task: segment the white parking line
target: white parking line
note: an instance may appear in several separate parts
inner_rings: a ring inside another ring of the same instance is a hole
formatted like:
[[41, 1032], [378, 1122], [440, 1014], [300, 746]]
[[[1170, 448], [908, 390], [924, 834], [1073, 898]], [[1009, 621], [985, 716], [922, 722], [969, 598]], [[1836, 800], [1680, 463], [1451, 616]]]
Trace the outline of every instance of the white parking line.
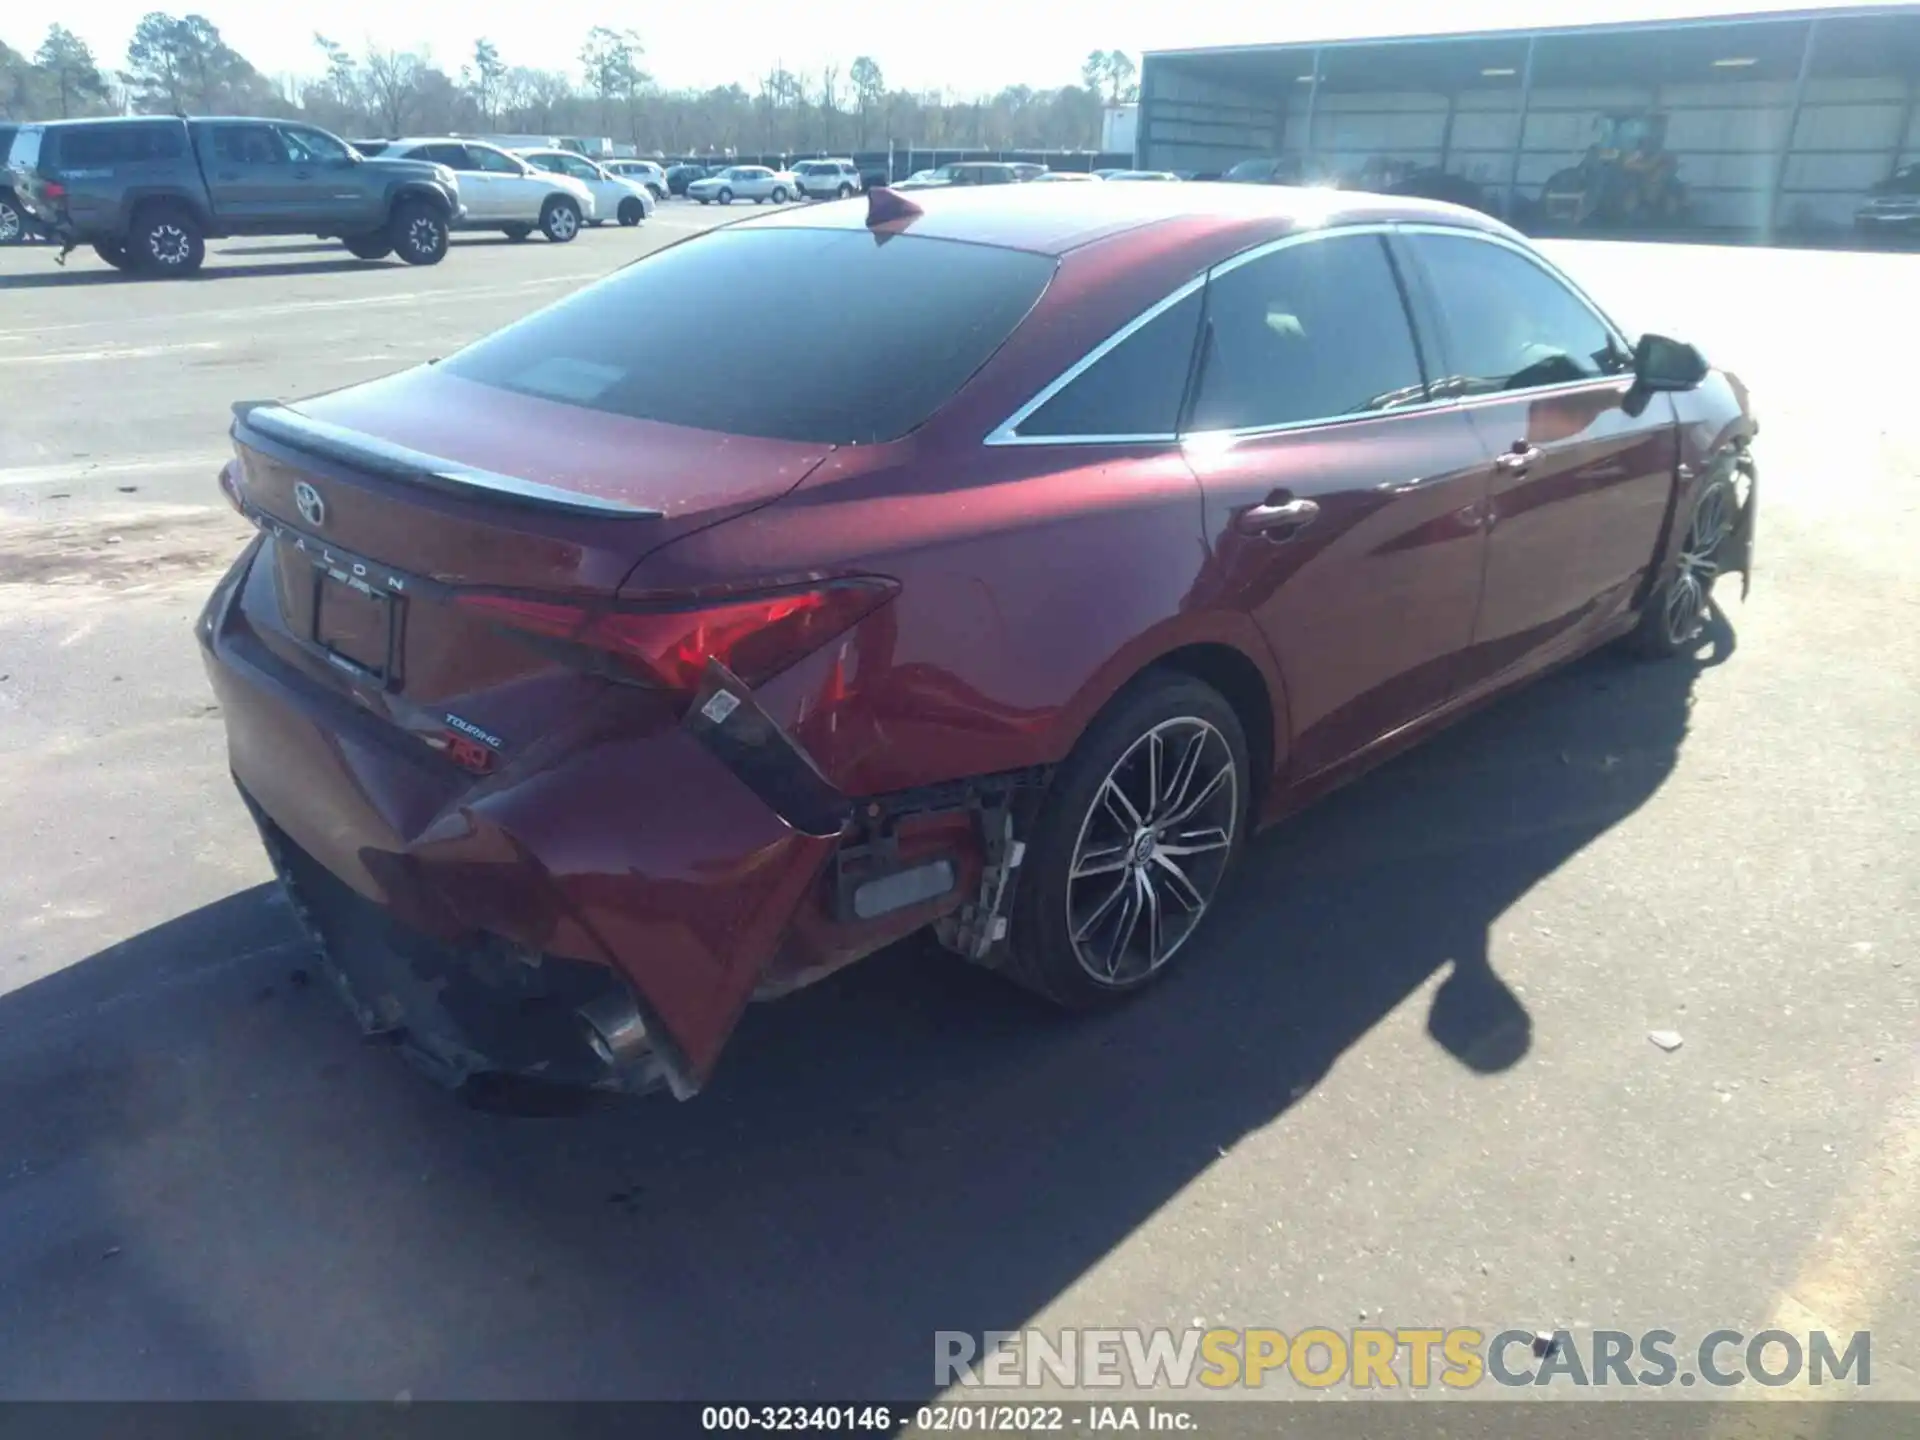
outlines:
[[120, 314], [93, 320], [0, 331], [0, 341], [41, 336], [51, 332], [127, 326], [131, 324], [247, 320], [325, 310], [444, 302], [472, 303], [476, 296], [488, 296], [565, 285], [577, 285], [602, 278], [611, 270], [598, 270], [532, 278], [507, 285], [447, 287], [219, 310], [158, 311], [141, 314]]
[[222, 348], [221, 342], [183, 342], [139, 347], [114, 347], [84, 351], [32, 353], [0, 356], [0, 365], [15, 364], [46, 364], [146, 358], [186, 351], [204, 351]]
[[0, 467], [0, 488], [50, 483], [69, 483], [132, 473], [173, 473], [204, 469], [210, 473], [224, 463], [232, 452], [204, 451], [109, 461], [76, 460], [37, 466]]

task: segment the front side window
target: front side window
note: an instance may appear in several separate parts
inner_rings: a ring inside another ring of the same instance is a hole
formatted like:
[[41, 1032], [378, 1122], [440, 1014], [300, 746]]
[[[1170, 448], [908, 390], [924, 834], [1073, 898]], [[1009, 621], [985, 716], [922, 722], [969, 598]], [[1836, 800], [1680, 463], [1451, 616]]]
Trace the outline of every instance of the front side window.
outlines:
[[832, 444], [867, 444], [898, 438], [927, 420], [995, 353], [1038, 300], [1056, 269], [1053, 256], [904, 234], [877, 241], [863, 230], [722, 228], [693, 243], [665, 248], [446, 359], [439, 368], [468, 381], [587, 409], [723, 433]]
[[489, 173], [518, 176], [523, 173], [521, 165], [503, 153], [479, 145], [467, 145], [466, 149], [472, 163], [472, 168]]
[[1197, 289], [1132, 332], [1015, 427], [1021, 438], [1173, 437], [1179, 425], [1179, 413], [1188, 382], [1203, 305], [1202, 293]]
[[279, 127], [279, 135], [296, 163], [344, 163], [350, 159], [350, 151], [344, 143], [324, 132], [303, 128]]
[[1257, 429], [1360, 416], [1427, 399], [1422, 373], [1400, 290], [1381, 238], [1375, 235], [1334, 236], [1293, 244], [1215, 274], [1207, 286], [1206, 325], [1198, 389], [1188, 430], [1196, 431]]
[[1632, 366], [1610, 329], [1579, 296], [1539, 264], [1502, 245], [1468, 236], [1420, 234], [1407, 237], [1429, 276], [1443, 327], [1444, 374], [1434, 381], [1438, 394], [1475, 395], [1578, 382], [1624, 373]]
[[226, 164], [249, 165], [275, 165], [287, 163], [288, 155], [279, 137], [272, 128], [262, 125], [223, 125], [214, 128], [213, 147], [216, 160]]

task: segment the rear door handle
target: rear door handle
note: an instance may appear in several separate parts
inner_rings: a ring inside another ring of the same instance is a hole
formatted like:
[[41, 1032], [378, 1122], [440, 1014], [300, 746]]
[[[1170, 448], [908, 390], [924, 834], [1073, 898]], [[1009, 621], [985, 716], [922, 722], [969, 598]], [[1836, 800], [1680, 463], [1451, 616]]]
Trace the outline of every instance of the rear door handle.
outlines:
[[1265, 534], [1277, 539], [1284, 539], [1313, 521], [1321, 510], [1316, 501], [1303, 498], [1278, 499], [1278, 492], [1265, 503], [1250, 508], [1239, 517], [1239, 529], [1249, 533]]
[[1530, 466], [1541, 458], [1543, 452], [1538, 447], [1527, 445], [1507, 451], [1496, 457], [1495, 464], [1501, 470], [1515, 474], [1524, 473]]

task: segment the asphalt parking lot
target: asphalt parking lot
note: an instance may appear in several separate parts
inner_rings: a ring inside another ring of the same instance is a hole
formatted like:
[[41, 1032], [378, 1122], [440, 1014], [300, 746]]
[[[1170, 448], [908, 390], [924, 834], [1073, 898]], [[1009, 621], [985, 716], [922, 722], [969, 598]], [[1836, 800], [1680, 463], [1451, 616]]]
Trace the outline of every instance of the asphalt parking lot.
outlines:
[[224, 241], [194, 282], [129, 282], [82, 251], [61, 271], [41, 246], [0, 252], [0, 1051], [0, 1397], [928, 1397], [935, 1331], [1050, 1326], [1443, 1326], [1873, 1331], [1871, 1398], [1920, 1399], [1920, 703], [1920, 423], [1909, 337], [1920, 332], [1920, 257], [1568, 243], [1551, 248], [1626, 323], [1693, 339], [1751, 383], [1764, 424], [1759, 573], [1697, 666], [1588, 660], [1364, 780], [1258, 844], [1203, 946], [1150, 1000], [1094, 1022], [1062, 1022], [995, 980], [911, 942], [746, 1020], [708, 1094], [557, 1120], [470, 1112], [367, 1046], [316, 986], [225, 771], [221, 731], [188, 625], [243, 533], [213, 487], [231, 401], [326, 390], [436, 355], [656, 246], [727, 217], [674, 202], [638, 232], [605, 228], [564, 246], [466, 237], [436, 269], [361, 264], [323, 243]]

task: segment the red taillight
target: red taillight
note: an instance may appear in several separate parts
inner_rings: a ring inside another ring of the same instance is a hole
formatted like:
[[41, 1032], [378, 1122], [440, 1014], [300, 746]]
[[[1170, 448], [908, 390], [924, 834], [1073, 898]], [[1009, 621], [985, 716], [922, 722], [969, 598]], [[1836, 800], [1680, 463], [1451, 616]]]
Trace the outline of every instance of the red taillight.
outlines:
[[457, 596], [457, 604], [496, 623], [523, 632], [586, 647], [640, 665], [650, 678], [676, 691], [691, 692], [699, 687], [709, 659], [718, 661], [747, 685], [759, 684], [839, 635], [892, 596], [897, 584], [884, 579], [858, 579], [805, 590], [726, 600], [686, 609], [603, 608], [474, 592]]
[[62, 183], [50, 180], [43, 182], [41, 189], [44, 198], [50, 201], [64, 200], [67, 196], [67, 189]]

